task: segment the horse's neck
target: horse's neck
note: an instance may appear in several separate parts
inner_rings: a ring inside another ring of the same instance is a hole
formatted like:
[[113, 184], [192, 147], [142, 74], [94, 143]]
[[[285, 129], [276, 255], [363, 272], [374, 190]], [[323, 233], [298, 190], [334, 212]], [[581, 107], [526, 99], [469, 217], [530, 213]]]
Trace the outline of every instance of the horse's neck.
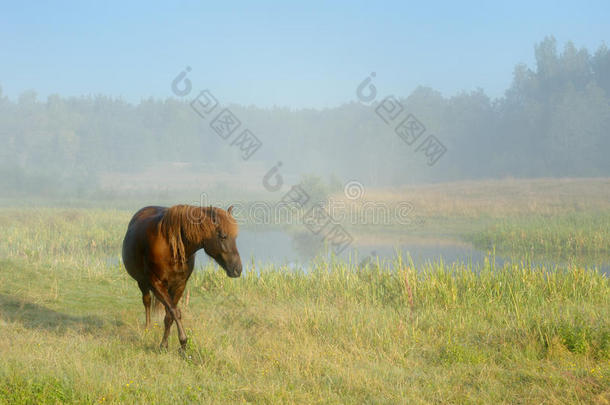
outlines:
[[183, 244], [184, 244], [185, 252], [185, 258], [187, 259], [203, 248], [203, 242], [199, 243], [201, 244], [197, 244], [190, 242], [184, 241]]
[[187, 258], [194, 254], [199, 250], [203, 248], [206, 241], [211, 239], [213, 226], [210, 219], [207, 216], [202, 220], [207, 222], [204, 224], [200, 224], [201, 232], [196, 235], [198, 236], [193, 235], [193, 232], [183, 232], [182, 237], [182, 241], [184, 246], [185, 252], [185, 257]]

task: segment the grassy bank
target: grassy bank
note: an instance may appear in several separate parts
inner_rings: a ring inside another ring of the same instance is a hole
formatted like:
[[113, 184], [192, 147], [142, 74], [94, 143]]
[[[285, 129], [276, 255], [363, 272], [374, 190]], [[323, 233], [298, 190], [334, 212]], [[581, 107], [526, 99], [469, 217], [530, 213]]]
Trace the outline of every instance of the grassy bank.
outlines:
[[485, 402], [600, 402], [610, 400], [610, 285], [606, 276], [576, 268], [554, 270], [518, 267], [494, 268], [493, 262], [481, 269], [436, 265], [415, 269], [397, 259], [398, 272], [388, 272], [375, 266], [362, 270], [343, 262], [317, 262], [306, 274], [268, 266], [232, 281], [213, 265], [198, 272], [190, 282], [191, 300], [183, 310], [190, 341], [187, 351], [180, 355], [174, 329], [167, 353], [157, 350], [162, 331], [160, 320], [150, 331], [143, 330], [143, 311], [137, 287], [120, 266], [13, 258], [0, 262], [0, 397], [1, 403], [115, 402], [217, 402], [222, 401], [355, 403], [370, 402]]
[[604, 213], [575, 213], [552, 216], [535, 216], [521, 217], [501, 220], [474, 235], [473, 240], [476, 246], [487, 248], [494, 246], [500, 250], [520, 253], [531, 252], [551, 254], [562, 256], [596, 254], [610, 254], [610, 212]]

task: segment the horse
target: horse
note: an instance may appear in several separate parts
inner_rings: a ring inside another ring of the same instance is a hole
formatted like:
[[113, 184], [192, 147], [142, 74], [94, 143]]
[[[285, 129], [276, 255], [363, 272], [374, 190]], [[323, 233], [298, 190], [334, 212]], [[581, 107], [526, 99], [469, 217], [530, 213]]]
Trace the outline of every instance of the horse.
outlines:
[[128, 225], [122, 248], [123, 263], [129, 275], [136, 280], [142, 295], [146, 319], [146, 330], [150, 327], [152, 298], [150, 292], [165, 308], [164, 333], [160, 346], [166, 350], [171, 326], [176, 321], [179, 341], [183, 350], [188, 340], [181, 321], [181, 314], [177, 306], [194, 267], [195, 253], [201, 248], [220, 265], [231, 278], [239, 277], [242, 271], [242, 263], [236, 244], [238, 226], [232, 215], [233, 205], [226, 210], [215, 207], [201, 207], [186, 205], [178, 205], [170, 207], [150, 206], [141, 209], [135, 213]]

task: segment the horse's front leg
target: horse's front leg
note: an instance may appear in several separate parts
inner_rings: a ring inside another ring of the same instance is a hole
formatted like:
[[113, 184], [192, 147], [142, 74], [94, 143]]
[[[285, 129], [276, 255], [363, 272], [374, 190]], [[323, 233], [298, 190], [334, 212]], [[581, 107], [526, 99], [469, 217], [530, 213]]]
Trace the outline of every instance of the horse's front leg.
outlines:
[[187, 342], [187, 337], [181, 322], [180, 312], [176, 305], [181, 296], [184, 289], [184, 284], [174, 291], [174, 296], [172, 297], [164, 284], [159, 280], [155, 278], [151, 284], [156, 297], [163, 303], [166, 309], [166, 314], [164, 322], [165, 326], [164, 336], [161, 343], [162, 348], [167, 348], [167, 341], [173, 320], [175, 321], [178, 329], [179, 339], [181, 345], [184, 350]]
[[[182, 322], [181, 311], [178, 307], [178, 303], [182, 296], [185, 288], [185, 282], [179, 284], [169, 292], [172, 299], [173, 306], [176, 316], [176, 321], [178, 328], [179, 335], [179, 339], [183, 349], [186, 347], [187, 337], [182, 328]], [[166, 333], [169, 335], [169, 328]], [[171, 321], [170, 326], [171, 328]]]

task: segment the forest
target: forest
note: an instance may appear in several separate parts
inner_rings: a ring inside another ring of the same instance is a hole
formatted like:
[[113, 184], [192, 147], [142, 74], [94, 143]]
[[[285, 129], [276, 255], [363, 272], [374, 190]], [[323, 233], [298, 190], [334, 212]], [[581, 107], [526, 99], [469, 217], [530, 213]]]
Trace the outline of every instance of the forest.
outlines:
[[[487, 178], [576, 177], [610, 176], [610, 52], [605, 44], [595, 50], [577, 49], [571, 41], [562, 46], [551, 36], [534, 46], [536, 66], [515, 65], [511, 84], [502, 97], [491, 99], [481, 88], [447, 97], [431, 88], [418, 87], [409, 95], [397, 95], [403, 107], [445, 146], [447, 152], [432, 166], [414, 146], [406, 144], [375, 112], [381, 98], [371, 105], [353, 101], [334, 108], [320, 109], [261, 108], [254, 106], [229, 105], [230, 110], [261, 140], [263, 146], [249, 160], [269, 167], [282, 160], [288, 172], [297, 175], [314, 175], [323, 178], [356, 178], [368, 185], [381, 186]], [[164, 162], [187, 162], [214, 172], [240, 172], [243, 162], [241, 153], [212, 130], [208, 122], [194, 112], [190, 104], [191, 98], [143, 99], [136, 105], [107, 95], [91, 95], [67, 98], [57, 94], [40, 101], [34, 91], [23, 92], [17, 101], [3, 96], [0, 89], [0, 188], [7, 197], [34, 195], [46, 196], [69, 195], [84, 197], [99, 189], [99, 175], [110, 172], [134, 173]], [[345, 97], [353, 100], [358, 83], [354, 83], [354, 94]]]

